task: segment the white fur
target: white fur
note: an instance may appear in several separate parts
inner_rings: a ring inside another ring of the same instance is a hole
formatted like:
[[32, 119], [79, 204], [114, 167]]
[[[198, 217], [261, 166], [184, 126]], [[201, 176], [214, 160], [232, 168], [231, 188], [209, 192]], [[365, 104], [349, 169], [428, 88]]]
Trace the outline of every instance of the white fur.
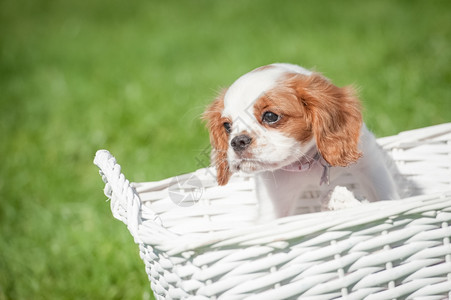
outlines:
[[338, 210], [340, 209], [349, 208], [359, 206], [363, 203], [355, 199], [354, 194], [345, 187], [341, 186], [337, 186], [327, 194], [322, 200], [321, 207], [322, 211]]
[[[287, 64], [275, 64], [270, 68], [262, 69], [245, 74], [232, 84], [225, 95], [223, 116], [229, 118], [233, 124], [231, 133], [229, 135], [229, 148], [227, 152], [228, 162], [232, 172], [240, 171], [256, 173], [256, 190], [260, 205], [260, 216], [262, 220], [291, 215], [295, 212], [296, 201], [310, 185], [318, 186], [324, 169], [319, 163], [314, 164], [312, 168], [305, 172], [292, 172], [281, 169], [297, 160], [316, 145], [314, 139], [303, 144], [295, 139], [275, 130], [268, 130], [259, 124], [253, 113], [253, 104], [262, 94], [275, 86], [279, 77], [288, 71], [310, 76], [311, 72], [299, 66]], [[373, 136], [363, 124], [361, 131], [360, 146], [363, 156], [358, 162], [348, 167], [332, 167], [330, 175], [330, 185], [324, 184], [320, 187], [327, 198], [335, 194], [330, 192], [340, 183], [339, 179], [344, 172], [349, 172], [354, 175], [364, 189], [369, 201], [399, 199], [395, 183], [386, 166], [384, 158]], [[230, 145], [231, 139], [246, 132], [255, 137], [254, 145], [249, 150], [249, 158], [244, 158], [235, 152]], [[346, 203], [339, 205], [332, 201], [328, 208], [346, 207]], [[350, 194], [335, 192], [336, 197], [346, 198]], [[348, 202], [355, 204], [356, 200]]]

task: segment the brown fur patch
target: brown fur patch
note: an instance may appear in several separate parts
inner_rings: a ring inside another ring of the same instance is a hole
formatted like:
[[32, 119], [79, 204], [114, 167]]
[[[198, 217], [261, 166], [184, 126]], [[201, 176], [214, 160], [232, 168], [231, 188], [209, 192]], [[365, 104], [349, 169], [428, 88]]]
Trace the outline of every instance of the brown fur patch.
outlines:
[[315, 137], [318, 148], [325, 160], [329, 162], [332, 166], [346, 166], [358, 160], [361, 156], [358, 146], [360, 135], [360, 130], [362, 125], [361, 104], [356, 96], [353, 88], [348, 86], [341, 88], [334, 85], [325, 78], [319, 74], [315, 73], [310, 76], [295, 74], [290, 75], [284, 80], [284, 84], [291, 88], [295, 89], [299, 104], [305, 109], [307, 122], [312, 122], [308, 126], [312, 130]]
[[[304, 107], [300, 103], [296, 95], [296, 91], [294, 88], [284, 84], [281, 84], [276, 87], [268, 91], [254, 103], [254, 115], [261, 125], [265, 127], [269, 130], [278, 130], [284, 132], [289, 136], [294, 138], [302, 142], [308, 141], [312, 136], [311, 121]], [[263, 122], [262, 119], [265, 112], [272, 112], [280, 116], [280, 120], [273, 124], [268, 124]]]
[[224, 90], [206, 109], [202, 117], [207, 123], [207, 129], [209, 130], [210, 140], [212, 147], [212, 161], [216, 168], [217, 172], [217, 181], [219, 185], [226, 185], [230, 178], [231, 172], [227, 160], [228, 139], [228, 135], [224, 127], [224, 122], [230, 122], [230, 120], [222, 117], [222, 112], [224, 108], [224, 96], [227, 90]]

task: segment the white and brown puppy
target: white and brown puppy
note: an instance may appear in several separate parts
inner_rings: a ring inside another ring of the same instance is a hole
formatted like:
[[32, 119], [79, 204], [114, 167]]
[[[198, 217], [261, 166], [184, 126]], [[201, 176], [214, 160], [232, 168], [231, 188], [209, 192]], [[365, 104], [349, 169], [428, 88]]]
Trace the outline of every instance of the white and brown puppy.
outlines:
[[220, 185], [226, 185], [232, 173], [239, 171], [256, 174], [256, 189], [262, 214], [278, 217], [288, 216], [294, 213], [296, 201], [308, 185], [320, 185], [326, 194], [335, 187], [334, 182], [344, 171], [353, 173], [363, 187], [369, 201], [395, 199], [399, 198], [395, 183], [385, 165], [383, 156], [373, 136], [363, 124], [360, 103], [351, 87], [337, 87], [321, 75], [292, 64], [270, 64], [256, 69], [240, 77], [208, 107], [204, 114], [210, 134], [210, 139], [212, 146], [212, 159], [217, 171], [217, 180]]

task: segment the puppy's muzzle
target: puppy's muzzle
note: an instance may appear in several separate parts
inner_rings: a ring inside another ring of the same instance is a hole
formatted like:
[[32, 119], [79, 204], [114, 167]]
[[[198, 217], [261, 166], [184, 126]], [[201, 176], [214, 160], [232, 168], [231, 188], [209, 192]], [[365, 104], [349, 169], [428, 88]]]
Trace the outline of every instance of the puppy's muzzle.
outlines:
[[250, 144], [251, 144], [252, 140], [252, 138], [246, 135], [241, 135], [234, 137], [231, 142], [231, 145], [235, 152], [240, 153], [247, 149]]

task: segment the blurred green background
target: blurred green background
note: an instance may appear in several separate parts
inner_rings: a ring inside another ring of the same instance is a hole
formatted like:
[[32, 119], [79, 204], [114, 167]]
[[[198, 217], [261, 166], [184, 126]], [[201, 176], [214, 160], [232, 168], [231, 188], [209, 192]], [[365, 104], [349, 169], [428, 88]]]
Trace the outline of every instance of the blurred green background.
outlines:
[[359, 87], [367, 124], [379, 136], [391, 135], [401, 131], [451, 121], [451, 1], [212, 1], [208, 0], [180, 1], [136, 1], [114, 0], [73, 1], [51, 0], [45, 1], [1, 0], [0, 8], [0, 299], [152, 299], [143, 264], [138, 255], [138, 249], [123, 224], [113, 219], [102, 191], [103, 185], [92, 160], [97, 149], [109, 149], [123, 166], [123, 171], [131, 181], [157, 180], [200, 168], [198, 157], [208, 145], [207, 133], [199, 117], [206, 105], [221, 87], [227, 86], [242, 74], [256, 67], [273, 62], [291, 62], [320, 71], [339, 85], [354, 84]]

